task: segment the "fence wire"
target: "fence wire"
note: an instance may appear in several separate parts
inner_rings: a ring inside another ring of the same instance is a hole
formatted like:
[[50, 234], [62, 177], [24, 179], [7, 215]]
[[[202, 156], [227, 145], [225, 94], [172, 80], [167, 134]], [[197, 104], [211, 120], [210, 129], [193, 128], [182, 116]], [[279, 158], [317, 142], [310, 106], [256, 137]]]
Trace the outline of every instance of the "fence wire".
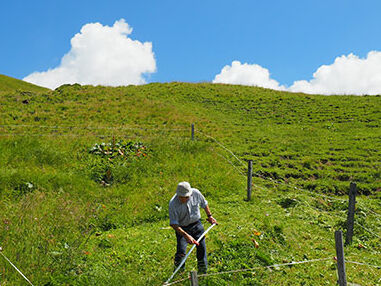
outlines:
[[[196, 276], [199, 277], [207, 277], [220, 275], [237, 273], [242, 272], [247, 272], [259, 269], [268, 268], [276, 268], [285, 266], [289, 266], [308, 263], [313, 263], [317, 262], [330, 260], [334, 260], [333, 256], [328, 258], [325, 258], [308, 260], [293, 262], [288, 263], [276, 264], [265, 266], [261, 266], [250, 268], [244, 269], [240, 269], [225, 271], [206, 274], [201, 274]], [[185, 278], [181, 279], [175, 281], [168, 284], [163, 284], [167, 286], [169, 285], [173, 285], [184, 281], [190, 279], [190, 277]]]
[[[300, 188], [296, 186], [289, 186], [291, 185], [281, 181], [278, 181], [268, 177], [265, 177], [258, 173], [253, 173], [253, 175], [254, 175], [261, 178], [265, 180], [269, 180], [276, 184], [291, 187], [296, 190], [307, 193], [314, 196], [317, 196], [336, 201], [339, 201], [346, 204], [347, 200], [341, 199], [334, 197], [314, 192]], [[225, 150], [229, 152], [242, 166], [246, 168], [247, 167], [243, 162], [242, 160], [238, 158], [238, 156], [234, 154], [234, 152], [229, 149], [212, 136], [208, 135], [203, 132], [199, 130], [197, 131], [206, 137], [211, 139], [214, 141], [221, 147]], [[238, 171], [241, 175], [245, 176], [245, 175], [237, 166], [224, 156], [220, 154], [217, 154], [224, 159]], [[366, 207], [360, 203], [363, 207], [371, 213], [377, 216], [381, 216], [381, 215], [374, 211]], [[357, 225], [359, 225], [365, 230], [379, 238], [381, 237], [368, 229], [359, 224]], [[261, 189], [266, 190], [266, 189], [257, 185], [253, 184], [253, 186], [254, 186]]]
[[31, 285], [33, 286], [33, 285], [27, 277], [12, 263], [2, 252], [2, 248], [0, 246], [0, 253], [7, 261], [24, 279]]
[[[199, 130], [197, 131], [206, 137], [209, 138], [213, 140], [220, 146], [231, 154], [232, 154], [234, 158], [238, 160], [243, 167], [245, 168], [247, 167], [245, 163], [234, 154], [234, 152], [229, 149], [213, 137], [204, 133], [204, 132], [203, 132]], [[295, 189], [311, 194], [320, 196], [334, 200], [341, 201], [345, 201], [345, 200], [321, 194], [319, 194], [306, 190], [300, 188], [296, 186], [291, 186]], [[275, 180], [271, 178], [262, 176], [262, 175], [257, 173], [253, 173], [253, 175], [254, 175], [261, 178], [265, 180], [269, 180], [279, 185], [280, 184], [290, 187], [290, 185], [290, 184]], [[234, 164], [229, 161], [230, 164], [236, 167]]]
[[[120, 131], [127, 130], [155, 132], [187, 131], [190, 128], [175, 128], [171, 129], [165, 128], [160, 129], [156, 127], [150, 128], [119, 126], [106, 127], [86, 126], [62, 126], [54, 125], [56, 126], [40, 125], [23, 125], [1, 124], [0, 127], [7, 128], [17, 128], [21, 127], [53, 129], [67, 129], [71, 130], [75, 129], [84, 130], [116, 130]], [[205, 277], [225, 274], [251, 271], [256, 269], [277, 267], [322, 261], [329, 260], [333, 258], [324, 258], [320, 259], [317, 259], [302, 261], [264, 266], [246, 269], [242, 269], [198, 275], [198, 277]], [[278, 185], [284, 185], [309, 194], [315, 196], [324, 197], [322, 198], [343, 202], [347, 202], [346, 200], [333, 197], [328, 195], [320, 194], [291, 185], [284, 182], [275, 180], [257, 173], [252, 174], [265, 180], [269, 180]], [[64, 134], [20, 133], [0, 133], [0, 136], [61, 136], [76, 137], [83, 136], [83, 134]], [[245, 168], [247, 167], [244, 161], [242, 160], [229, 149], [213, 137], [204, 133], [200, 130], [196, 130], [201, 134], [207, 138], [212, 139], [215, 143], [233, 156], [241, 166]], [[243, 171], [227, 158], [224, 156], [216, 152], [216, 154], [225, 160], [236, 169], [239, 174], [246, 177]], [[347, 260], [346, 262], [359, 265], [381, 269], [381, 266]], [[379, 238], [380, 236], [355, 221], [356, 224], [371, 234]], [[381, 215], [375, 211], [366, 207], [363, 207], [377, 217], [381, 217]], [[112, 136], [114, 134], [91, 134], [91, 136], [102, 137]], [[165, 285], [174, 285], [190, 278], [184, 278]], [[303, 201], [310, 207], [315, 209], [320, 212], [328, 212], [311, 206], [307, 201]], [[252, 184], [256, 187], [264, 190], [268, 189], [254, 184]], [[329, 211], [330, 215], [333, 215], [341, 219], [343, 218]], [[33, 285], [19, 270], [18, 272], [32, 285]], [[7, 260], [11, 265], [15, 267], [4, 255], [0, 249], [0, 252]], [[314, 200], [318, 199], [313, 197]]]
[[184, 131], [189, 129], [187, 128], [158, 128], [154, 126], [152, 126], [145, 128], [141, 127], [119, 126], [76, 126], [48, 125], [36, 125], [30, 124], [32, 125], [22, 124], [0, 124], [0, 127], [17, 128], [21, 127], [36, 128], [58, 129], [66, 129], [73, 130], [71, 129], [88, 130], [130, 130], [149, 131], [153, 130], [166, 131]]
[[229, 153], [233, 155], [233, 157], [239, 161], [241, 163], [243, 167], [246, 167], [245, 163], [240, 159], [229, 149], [222, 144], [213, 137], [202, 132], [202, 131], [199, 130], [197, 131], [206, 137], [209, 138], [213, 140], [224, 149], [229, 152]]
[[356, 221], [354, 221], [354, 223], [362, 228], [371, 234], [379, 238], [381, 238], [379, 235], [368, 229]]
[[381, 269], [381, 265], [373, 265], [365, 263], [356, 262], [356, 261], [345, 260], [346, 263], [348, 263], [360, 265], [369, 267], [373, 267], [379, 269]]
[[[219, 272], [204, 274], [197, 275], [197, 277], [207, 277], [220, 275], [237, 273], [242, 272], [247, 272], [259, 269], [268, 268], [275, 268], [279, 267], [297, 265], [299, 264], [312, 263], [331, 260], [334, 261], [336, 260], [332, 257], [328, 257], [326, 258], [316, 259], [300, 261], [287, 263], [268, 265], [270, 266], [260, 266], [251, 268], [231, 270]], [[381, 265], [375, 265], [347, 260], [345, 260], [345, 263], [349, 263], [353, 264], [381, 269]], [[170, 283], [164, 284], [166, 286], [178, 284], [179, 283], [190, 279], [190, 275], [188, 277], [177, 280]]]

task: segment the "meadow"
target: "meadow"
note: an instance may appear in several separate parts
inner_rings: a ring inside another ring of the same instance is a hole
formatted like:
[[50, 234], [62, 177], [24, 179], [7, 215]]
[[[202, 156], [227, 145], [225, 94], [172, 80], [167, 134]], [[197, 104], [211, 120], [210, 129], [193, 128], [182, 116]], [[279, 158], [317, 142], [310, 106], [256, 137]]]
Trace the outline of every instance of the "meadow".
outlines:
[[[345, 247], [348, 282], [364, 285], [381, 285], [381, 217], [381, 150], [381, 96], [327, 96], [285, 93], [261, 88], [203, 83], [155, 83], [139, 86], [116, 87], [65, 85], [53, 91], [35, 88], [2, 78], [8, 88], [0, 88], [0, 245], [5, 255], [36, 285], [162, 285], [172, 273], [176, 244], [174, 232], [169, 226], [168, 203], [179, 181], [188, 181], [205, 195], [212, 211], [219, 224], [206, 235], [210, 268], [207, 276], [199, 277], [199, 285], [335, 285], [337, 278], [334, 230], [346, 230], [349, 183], [356, 181], [358, 192], [353, 243]], [[25, 280], [0, 256], [0, 285], [27, 285]], [[245, 201], [247, 160], [253, 160], [253, 192], [251, 201]], [[176, 285], [189, 285], [188, 272], [196, 268], [195, 255], [187, 260], [186, 272], [176, 275]], [[195, 123], [195, 140], [190, 139], [190, 126]]]

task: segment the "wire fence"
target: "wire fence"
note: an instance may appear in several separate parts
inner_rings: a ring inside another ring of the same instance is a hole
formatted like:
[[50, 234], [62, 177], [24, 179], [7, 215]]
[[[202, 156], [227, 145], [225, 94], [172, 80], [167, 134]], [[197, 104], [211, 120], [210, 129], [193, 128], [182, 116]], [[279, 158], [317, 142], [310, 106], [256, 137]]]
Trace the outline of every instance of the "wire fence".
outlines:
[[[205, 132], [199, 131], [198, 132], [206, 137], [211, 139], [214, 141], [221, 147], [225, 150], [229, 152], [242, 166], [242, 167], [246, 168], [248, 166], [241, 159], [240, 160], [236, 154], [218, 141], [213, 137], [204, 133]], [[330, 199], [344, 202], [345, 200], [326, 195], [323, 194], [319, 194], [308, 190], [305, 190], [297, 186], [291, 186], [293, 188], [300, 191], [306, 192], [310, 194], [319, 196]], [[269, 180], [279, 185], [279, 184], [284, 185], [290, 187], [290, 185], [290, 184], [280, 181], [275, 180], [269, 177], [266, 177], [258, 173], [253, 173], [253, 175], [254, 175], [265, 180]], [[234, 164], [225, 157], [223, 158], [228, 161], [231, 165], [238, 169]], [[245, 176], [242, 171], [241, 174]]]
[[[11, 138], [16, 137], [30, 137], [52, 138], [56, 137], [65, 138], [84, 138], [93, 137], [102, 139], [107, 138], [112, 138], [116, 137], [130, 139], [146, 140], [161, 135], [169, 136], [172, 138], [189, 138], [184, 133], [189, 130], [181, 126], [174, 126], [173, 128], [169, 128], [154, 126], [143, 127], [131, 126], [81, 126], [67, 125], [63, 126], [59, 125], [44, 125], [22, 124], [18, 125], [12, 124], [0, 124], [0, 138], [5, 137]], [[30, 129], [28, 131], [20, 132], [20, 128]], [[48, 129], [50, 132], [43, 132], [44, 129]], [[4, 133], [1, 129], [5, 129]]]
[[[260, 266], [251, 268], [243, 269], [239, 269], [226, 271], [203, 274], [197, 275], [197, 277], [207, 277], [220, 275], [237, 273], [242, 272], [247, 272], [259, 269], [270, 268], [275, 268], [285, 266], [295, 265], [300, 264], [317, 262], [322, 261], [333, 260], [333, 258], [325, 258], [321, 259], [317, 259], [301, 261], [286, 263], [280, 264], [276, 264], [265, 266]], [[187, 278], [180, 279], [164, 285], [174, 285], [189, 279], [191, 277], [187, 277]]]
[[[325, 200], [336, 201], [343, 203], [347, 202], [346, 200], [337, 198], [332, 196], [321, 194], [307, 190], [301, 188], [296, 186], [292, 186], [293, 189], [306, 193], [313, 199], [316, 201], [318, 197], [325, 199]], [[230, 154], [238, 161], [238, 165], [246, 168], [246, 165], [238, 157], [234, 152], [229, 149], [220, 142], [213, 137], [201, 132], [199, 132], [206, 137], [211, 139], [217, 143], [217, 145], [221, 147]], [[238, 173], [244, 177], [246, 177], [245, 173], [230, 160], [221, 154], [218, 153], [218, 156], [222, 158], [233, 167]], [[334, 214], [330, 211], [325, 211], [312, 206], [304, 199], [303, 203], [307, 204], [309, 208], [313, 207], [312, 208], [319, 212], [325, 212], [331, 216], [332, 215], [340, 219], [344, 219], [342, 215]], [[265, 177], [258, 173], [255, 173], [253, 174], [265, 180], [269, 180], [277, 185], [281, 184], [290, 187], [290, 185], [286, 183], [281, 181], [277, 181], [269, 177]], [[380, 236], [373, 231], [365, 227], [361, 224], [355, 221], [356, 224], [366, 231], [371, 234], [375, 237], [380, 238]], [[379, 265], [373, 265], [365, 263], [353, 261], [347, 261], [350, 263], [381, 269]], [[227, 273], [234, 273], [244, 271], [249, 271], [251, 270], [239, 269], [240, 270], [235, 270], [223, 272], [220, 274]], [[374, 215], [379, 216], [377, 212], [366, 208], [369, 212]], [[205, 275], [198, 275], [198, 277], [208, 276], [214, 274], [207, 274]], [[258, 188], [266, 190], [265, 188], [257, 186], [252, 184]], [[218, 275], [221, 273], [217, 273], [214, 275]]]
[[[184, 126], [173, 128], [158, 128], [157, 125], [152, 125], [148, 127], [134, 126], [128, 126], [124, 125], [120, 126], [88, 126], [66, 125], [67, 126], [59, 125], [49, 125], [27, 124], [0, 124], [0, 127], [7, 128], [36, 128], [51, 129], [55, 130], [59, 129], [78, 130], [102, 130], [123, 131], [127, 130], [134, 131], [142, 131], [155, 133], [162, 132], [168, 132], [189, 131], [189, 128]], [[294, 189], [314, 196], [322, 197], [326, 199], [344, 202], [346, 202], [346, 200], [318, 193], [298, 187], [282, 181], [276, 180], [268, 176], [264, 176], [257, 172], [252, 174], [262, 179], [270, 181], [275, 184], [293, 188]], [[0, 137], [18, 136], [51, 137], [57, 136], [80, 137], [84, 134], [64, 133], [57, 133], [49, 134], [32, 132], [34, 133], [27, 132], [19, 133], [10, 132], [6, 133], [0, 133]], [[205, 137], [214, 141], [219, 146], [230, 154], [239, 164], [242, 168], [246, 168], [245, 162], [238, 157], [233, 151], [228, 148], [214, 137], [198, 129], [196, 131]], [[238, 171], [241, 175], [246, 176], [234, 163], [224, 156], [220, 154], [217, 154], [224, 159]], [[372, 214], [378, 217], [381, 217], [381, 215], [375, 211], [364, 206], [363, 207]], [[113, 134], [104, 134], [91, 134], [91, 136], [102, 137], [113, 136]], [[256, 188], [265, 189], [265, 188], [255, 184], [253, 184]], [[127, 137], [131, 137], [131, 135], [122, 135], [118, 134], [118, 136]]]
[[203, 132], [199, 130], [198, 132], [205, 136], [205, 137], [209, 138], [213, 140], [220, 146], [227, 151], [236, 159], [241, 163], [243, 167], [247, 167], [246, 166], [243, 161], [236, 156], [233, 152], [218, 141], [213, 137], [204, 133]]
[[369, 267], [373, 267], [379, 269], [381, 269], [381, 265], [374, 265], [366, 263], [362, 263], [354, 261], [346, 260], [344, 261], [347, 263], [348, 263], [360, 265]]
[[[306, 190], [294, 185], [291, 185], [282, 181], [277, 181], [270, 177], [266, 177], [258, 173], [253, 173], [253, 176], [254, 175], [265, 180], [268, 180], [278, 185], [281, 185], [293, 188], [293, 189], [306, 193], [315, 197], [316, 196], [324, 198], [329, 200], [338, 201], [344, 203], [348, 202], [347, 201], [347, 200], [342, 199], [310, 191], [311, 190]], [[217, 143], [222, 148], [227, 151], [245, 168], [248, 167], [244, 163], [235, 153], [225, 146], [220, 142], [212, 136], [208, 135], [201, 131], [197, 131], [206, 137], [211, 139]], [[242, 176], [246, 177], [246, 175], [232, 162], [227, 158], [221, 154], [217, 154], [225, 160], [237, 170]], [[363, 207], [371, 213], [377, 216], [381, 216], [376, 212], [368, 208], [363, 206]], [[373, 234], [377, 237], [380, 238], [380, 236], [379, 236], [368, 229], [367, 229], [363, 227], [364, 229]], [[254, 186], [261, 189], [266, 189], [257, 185], [253, 184], [253, 186]]]
[[356, 226], [357, 225], [368, 232], [376, 237], [381, 238], [380, 236], [369, 229], [365, 227], [356, 221], [355, 222]]
[[[278, 268], [286, 266], [292, 266], [302, 264], [310, 263], [314, 263], [326, 261], [331, 261], [336, 262], [336, 261], [335, 257], [329, 257], [325, 258], [315, 259], [308, 260], [298, 261], [287, 263], [276, 264], [265, 266], [260, 266], [251, 268], [231, 270], [197, 275], [198, 278], [216, 276], [221, 275], [239, 273], [246, 272], [250, 272], [255, 270], [262, 269]], [[350, 263], [369, 267], [373, 267], [381, 270], [381, 266], [358, 262], [346, 260], [346, 263]], [[163, 284], [167, 286], [174, 285], [183, 282], [190, 279], [190, 275], [188, 277], [180, 279], [177, 280], [170, 283]]]
[[0, 127], [7, 128], [21, 128], [19, 127], [28, 128], [35, 128], [58, 129], [67, 129], [71, 130], [75, 129], [84, 130], [132, 130], [151, 131], [155, 129], [159, 131], [188, 131], [189, 129], [184, 127], [180, 128], [157, 128], [157, 126], [151, 126], [146, 128], [135, 126], [124, 126], [126, 125], [120, 126], [83, 126], [69, 125], [65, 126], [59, 125], [37, 125], [29, 124], [31, 125], [25, 124], [0, 124]]
[[[166, 128], [160, 128], [157, 126], [142, 127], [132, 126], [80, 126], [68, 125], [64, 126], [56, 125], [29, 125], [25, 124], [21, 125], [7, 124], [0, 124], [0, 137], [54, 137], [81, 138], [85, 136], [88, 137], [107, 138], [116, 136], [124, 138], [133, 138], [146, 139], [159, 134], [175, 134], [175, 133], [188, 131], [188, 129], [182, 127]], [[171, 135], [171, 137], [186, 138], [185, 133], [181, 136]], [[29, 130], [25, 132], [17, 131], [21, 128], [28, 128]], [[49, 132], [41, 132], [41, 129], [49, 129]], [[39, 129], [40, 132], [35, 132], [34, 129]], [[1, 128], [6, 130], [3, 130], [7, 132], [1, 132]], [[129, 131], [128, 135], [125, 131]]]
[[[316, 193], [311, 191], [305, 190], [296, 186], [291, 186], [295, 189], [301, 191], [311, 196], [309, 198], [319, 202], [318, 198], [315, 196], [322, 198], [326, 200], [335, 201], [342, 203], [347, 203], [347, 200], [341, 199], [331, 196]], [[213, 137], [199, 131], [202, 134], [206, 137], [213, 140], [216, 144], [229, 153], [239, 164], [241, 166], [246, 168], [246, 166], [242, 160], [229, 149]], [[254, 267], [256, 268], [243, 269], [239, 269], [220, 272], [205, 274], [197, 275], [197, 277], [206, 277], [219, 275], [228, 274], [251, 271], [262, 268], [264, 267]], [[321, 259], [317, 259], [287, 263], [270, 265], [271, 266], [264, 266], [268, 268], [274, 267], [278, 267], [306, 263], [311, 263], [321, 261], [325, 261], [333, 258], [323, 258]], [[217, 152], [215, 153], [224, 160], [234, 168], [241, 176], [246, 178], [245, 173], [230, 160], [227, 157]], [[343, 219], [342, 215], [335, 214], [330, 211], [325, 211], [318, 208], [311, 206], [306, 200], [300, 201], [306, 204], [310, 208], [312, 208], [319, 212], [324, 212], [330, 215], [333, 215], [338, 218]], [[380, 266], [360, 262], [352, 261], [346, 261], [349, 263], [370, 267], [381, 269]], [[289, 185], [284, 182], [273, 180], [272, 178], [264, 177], [257, 173], [256, 175], [261, 178], [266, 180], [270, 180], [274, 183], [279, 185], [280, 184], [285, 185], [289, 187]], [[172, 285], [180, 283], [190, 278], [183, 278], [166, 285]], [[356, 222], [359, 225], [365, 230], [377, 237], [380, 238], [377, 234], [370, 230], [364, 227], [360, 224]], [[257, 185], [253, 184], [257, 188], [268, 191], [268, 189]], [[242, 185], [246, 184], [242, 180]], [[343, 212], [342, 209], [338, 211]]]
[[[0, 124], [0, 127], [7, 128], [36, 128], [51, 129], [55, 130], [59, 129], [78, 130], [101, 130], [124, 131], [128, 130], [133, 131], [140, 131], [156, 133], [161, 132], [182, 132], [189, 131], [189, 128], [183, 126], [174, 128], [159, 128], [154, 125], [148, 127], [128, 126], [81, 126], [67, 125], [65, 126], [59, 125], [15, 124]], [[276, 180], [268, 176], [264, 176], [256, 171], [253, 175], [264, 180], [270, 181], [275, 184], [290, 187], [295, 190], [301, 191], [314, 197], [321, 197], [327, 200], [332, 200], [346, 203], [346, 200], [300, 188], [299, 186], [292, 185], [283, 181]], [[235, 153], [215, 138], [198, 129], [197, 132], [203, 136], [215, 142], [220, 147], [231, 155], [239, 163], [239, 167], [227, 158], [224, 156], [218, 153], [217, 154], [235, 168], [242, 176], [246, 176], [240, 167], [245, 168], [246, 170], [246, 165], [244, 161], [239, 158]], [[82, 137], [84, 134], [64, 133], [54, 133], [50, 134], [42, 133], [31, 133], [29, 132], [17, 133], [11, 132], [13, 133], [0, 133], [0, 137], [19, 136], [50, 137], [58, 136], [77, 137]], [[93, 136], [103, 138], [115, 135], [113, 134], [90, 134]], [[370, 213], [380, 218], [380, 214], [373, 210], [363, 206]], [[372, 231], [360, 225], [365, 230], [379, 238], [380, 236], [376, 234]], [[253, 183], [254, 187], [267, 191], [268, 189]], [[132, 138], [131, 134], [129, 135], [118, 134], [118, 136]], [[146, 138], [146, 136], [138, 135], [134, 135], [140, 138]]]
[[[189, 128], [159, 128], [155, 127], [143, 128], [139, 127], [117, 126], [110, 127], [108, 126], [61, 126], [55, 125], [51, 126], [47, 125], [23, 125], [1, 124], [0, 127], [5, 128], [11, 128], [16, 129], [21, 127], [26, 128], [42, 128], [56, 130], [62, 129], [71, 130], [90, 130], [132, 131], [149, 132], [153, 133], [168, 132], [184, 132], [189, 131]], [[247, 177], [242, 169], [247, 167], [245, 162], [231, 150], [225, 146], [215, 138], [199, 130], [196, 130], [205, 137], [212, 140], [220, 147], [231, 155], [237, 163], [237, 164], [218, 152], [215, 153], [223, 159], [235, 169], [242, 177]], [[318, 200], [316, 197], [324, 198], [325, 200], [338, 201], [346, 204], [346, 200], [323, 194], [316, 193], [282, 181], [274, 180], [272, 177], [264, 176], [258, 172], [253, 174], [253, 175], [262, 179], [270, 181], [277, 185], [283, 185], [310, 195], [309, 199]], [[234, 273], [252, 271], [256, 269], [279, 267], [308, 263], [312, 263], [330, 260], [333, 258], [322, 258], [320, 259], [316, 259], [293, 262], [245, 269], [239, 269], [213, 273], [197, 275], [200, 277], [204, 277], [220, 275]], [[53, 133], [49, 134], [43, 133], [36, 133], [24, 132], [22, 133], [0, 133], [0, 137], [11, 136], [61, 136], [76, 137], [83, 136], [83, 134], [63, 133]], [[299, 195], [300, 202], [320, 212], [326, 212], [338, 218], [342, 219], [343, 217], [330, 211], [325, 211], [310, 205], [307, 200], [301, 200]], [[381, 269], [381, 266], [347, 260], [346, 262], [363, 266], [372, 267], [377, 269]], [[355, 221], [356, 225], [378, 238], [381, 238], [378, 234]], [[378, 212], [363, 206], [368, 212], [377, 217], [381, 216]], [[170, 283], [165, 285], [171, 285], [179, 283], [188, 279], [187, 277]], [[102, 137], [112, 136], [112, 134], [91, 134], [91, 136]], [[254, 184], [252, 185], [267, 192], [268, 188]], [[14, 265], [0, 251], [0, 252], [13, 267]], [[19, 271], [20, 274], [32, 285], [28, 279]], [[245, 184], [243, 180], [241, 184]], [[131, 137], [126, 135], [124, 135], [126, 137]], [[117, 136], [123, 136], [119, 134]]]
[[29, 284], [33, 286], [33, 285], [30, 281], [16, 266], [9, 260], [7, 256], [6, 256], [2, 253], [2, 249], [0, 246], [0, 253], [9, 264], [24, 278]]

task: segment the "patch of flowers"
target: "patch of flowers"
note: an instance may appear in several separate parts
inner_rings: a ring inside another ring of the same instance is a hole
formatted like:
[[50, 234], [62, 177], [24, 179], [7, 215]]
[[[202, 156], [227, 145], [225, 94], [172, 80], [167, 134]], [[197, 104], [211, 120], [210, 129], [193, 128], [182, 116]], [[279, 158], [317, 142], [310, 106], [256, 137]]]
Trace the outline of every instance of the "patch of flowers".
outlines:
[[112, 142], [104, 143], [97, 143], [90, 148], [88, 152], [91, 155], [88, 160], [90, 176], [95, 181], [106, 187], [114, 183], [125, 183], [129, 180], [131, 172], [130, 168], [132, 163], [144, 159], [148, 159], [150, 151], [142, 142], [137, 142], [121, 140], [117, 141], [113, 138]]
[[147, 147], [140, 142], [127, 141], [121, 140], [117, 142], [113, 142], [105, 143], [103, 142], [99, 144], [97, 142], [91, 149], [90, 147], [89, 153], [103, 157], [108, 157], [106, 158], [113, 159], [118, 157], [121, 158], [128, 158], [129, 156], [146, 157], [148, 152]]

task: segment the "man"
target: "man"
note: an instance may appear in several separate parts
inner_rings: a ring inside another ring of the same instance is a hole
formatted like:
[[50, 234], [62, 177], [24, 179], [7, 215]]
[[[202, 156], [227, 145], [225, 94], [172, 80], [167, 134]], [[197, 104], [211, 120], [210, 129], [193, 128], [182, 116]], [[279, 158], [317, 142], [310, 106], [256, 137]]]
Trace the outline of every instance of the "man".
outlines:
[[[169, 202], [169, 211], [170, 225], [176, 231], [177, 245], [177, 249], [174, 261], [175, 267], [178, 267], [186, 253], [187, 243], [192, 244], [196, 244], [197, 250], [198, 272], [201, 273], [206, 273], [207, 269], [207, 257], [206, 253], [205, 236], [198, 244], [197, 241], [205, 231], [201, 222], [201, 217], [199, 207], [203, 208], [207, 216], [207, 220], [212, 224], [217, 224], [217, 222], [212, 215], [207, 202], [199, 190], [192, 188], [188, 182], [180, 182], [177, 187], [176, 193]], [[185, 264], [182, 267], [184, 270]]]

